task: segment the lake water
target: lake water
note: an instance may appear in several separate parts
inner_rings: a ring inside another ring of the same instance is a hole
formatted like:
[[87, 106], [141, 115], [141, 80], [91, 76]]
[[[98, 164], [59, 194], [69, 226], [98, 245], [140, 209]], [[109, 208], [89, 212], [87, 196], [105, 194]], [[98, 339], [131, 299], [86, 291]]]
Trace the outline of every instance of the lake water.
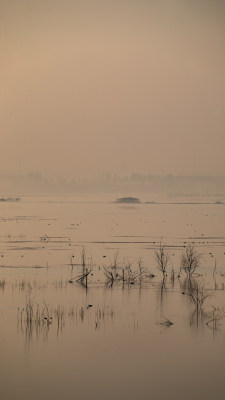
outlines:
[[[0, 322], [0, 383], [1, 399], [42, 399], [144, 399], [224, 399], [225, 335], [224, 311], [225, 307], [225, 204], [216, 204], [217, 198], [181, 198], [159, 197], [148, 195], [140, 196], [142, 204], [118, 204], [113, 202], [119, 196], [111, 195], [95, 195], [22, 197], [18, 202], [0, 202]], [[194, 243], [195, 251], [201, 253], [200, 265], [192, 280], [192, 286], [197, 284], [208, 295], [200, 312], [196, 312], [196, 306], [190, 297], [190, 285], [184, 272], [180, 273], [181, 255], [189, 243]], [[164, 281], [156, 263], [155, 253], [162, 241], [169, 253], [167, 276]], [[78, 280], [84, 271], [88, 273], [87, 282]], [[113, 270], [115, 274], [115, 282], [106, 278]], [[82, 255], [85, 251], [85, 266], [82, 266]], [[143, 270], [140, 275], [140, 259]]]

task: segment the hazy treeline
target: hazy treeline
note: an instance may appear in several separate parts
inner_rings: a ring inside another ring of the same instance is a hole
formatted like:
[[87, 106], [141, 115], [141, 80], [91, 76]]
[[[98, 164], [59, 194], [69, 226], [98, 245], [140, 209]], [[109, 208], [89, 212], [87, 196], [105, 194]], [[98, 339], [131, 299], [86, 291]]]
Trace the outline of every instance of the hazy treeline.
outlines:
[[134, 192], [147, 193], [163, 193], [174, 196], [195, 196], [193, 195], [205, 196], [210, 195], [225, 196], [225, 177], [219, 176], [183, 176], [165, 175], [167, 176], [135, 173], [125, 176], [120, 176], [116, 174], [107, 173], [97, 177], [89, 178], [80, 178], [66, 177], [64, 178], [50, 177], [39, 172], [22, 175], [0, 175], [1, 195], [8, 194], [57, 194], [88, 193], [96, 192], [103, 193], [130, 193]]

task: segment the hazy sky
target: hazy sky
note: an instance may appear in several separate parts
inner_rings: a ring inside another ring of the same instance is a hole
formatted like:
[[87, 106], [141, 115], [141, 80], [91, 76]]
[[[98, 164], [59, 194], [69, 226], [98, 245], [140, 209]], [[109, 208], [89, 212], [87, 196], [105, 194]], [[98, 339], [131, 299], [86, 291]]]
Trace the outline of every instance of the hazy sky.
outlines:
[[123, 174], [133, 172], [187, 174], [225, 174], [225, 2], [221, 0], [129, 0], [80, 1], [64, 0], [0, 0], [0, 136], [0, 173], [13, 172], [39, 171], [72, 176], [111, 171]]

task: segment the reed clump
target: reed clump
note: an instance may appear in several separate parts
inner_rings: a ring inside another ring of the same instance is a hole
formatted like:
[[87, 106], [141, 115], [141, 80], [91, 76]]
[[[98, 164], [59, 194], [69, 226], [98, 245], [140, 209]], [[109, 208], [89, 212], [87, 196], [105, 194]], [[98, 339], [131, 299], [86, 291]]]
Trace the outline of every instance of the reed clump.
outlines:
[[25, 301], [25, 305], [22, 309], [18, 308], [17, 318], [19, 322], [24, 322], [28, 325], [36, 325], [47, 324], [48, 325], [52, 323], [52, 318], [51, 313], [48, 306], [44, 300], [43, 301], [44, 304], [41, 306], [37, 303], [35, 302], [31, 291], [26, 292]]

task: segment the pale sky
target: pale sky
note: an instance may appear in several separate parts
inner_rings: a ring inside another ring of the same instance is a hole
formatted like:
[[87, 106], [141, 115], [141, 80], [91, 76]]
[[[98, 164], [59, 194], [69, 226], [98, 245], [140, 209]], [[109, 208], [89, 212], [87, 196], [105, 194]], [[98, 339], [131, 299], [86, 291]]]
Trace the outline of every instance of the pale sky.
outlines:
[[225, 2], [221, 0], [119, 0], [90, 1], [54, 0], [0, 0], [0, 173], [22, 173], [30, 171], [39, 171], [62, 176], [80, 176], [112, 171], [121, 174], [136, 172], [155, 174], [225, 174]]

